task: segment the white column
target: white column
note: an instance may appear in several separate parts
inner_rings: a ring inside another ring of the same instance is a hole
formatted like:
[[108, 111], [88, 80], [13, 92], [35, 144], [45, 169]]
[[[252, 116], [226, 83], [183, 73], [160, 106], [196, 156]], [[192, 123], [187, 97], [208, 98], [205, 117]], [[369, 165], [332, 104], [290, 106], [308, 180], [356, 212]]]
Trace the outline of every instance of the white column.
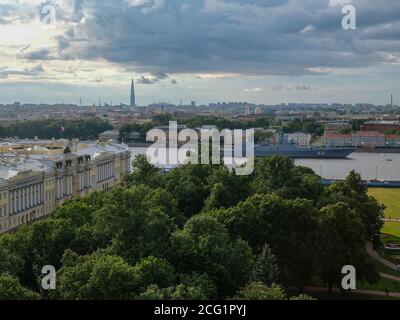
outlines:
[[17, 201], [18, 205], [18, 212], [22, 211], [22, 203], [21, 199], [22, 201], [21, 197], [22, 193], [21, 195], [21, 191], [22, 190], [18, 189], [18, 203]]
[[26, 188], [22, 187], [24, 188], [21, 188], [21, 211], [24, 211], [25, 209], [25, 200], [24, 195], [25, 197], [24, 190]]
[[35, 184], [35, 200], [36, 206], [40, 203], [39, 198], [39, 189], [38, 184]]
[[36, 184], [32, 185], [32, 203], [33, 207], [35, 207], [37, 203], [36, 202]]
[[15, 214], [18, 210], [17, 209], [17, 192], [18, 191], [14, 190], [14, 199], [13, 201], [14, 205], [13, 203], [14, 212]]
[[15, 212], [15, 191], [12, 191], [11, 196], [11, 208], [10, 213], [14, 214]]
[[32, 194], [33, 198], [33, 204], [36, 208], [37, 204], [37, 194], [36, 187], [36, 183], [32, 186], [33, 190], [33, 196]]
[[39, 198], [39, 188], [38, 184], [35, 184], [35, 202], [36, 206], [40, 203]]
[[32, 189], [31, 191], [31, 184], [28, 188], [28, 208], [32, 208], [31, 193]]
[[17, 213], [18, 211], [18, 193], [16, 189], [14, 192], [14, 213]]
[[13, 212], [13, 202], [12, 198], [13, 192], [10, 192], [9, 201], [9, 213], [12, 214]]
[[40, 182], [39, 187], [39, 204], [42, 204], [43, 200], [43, 192], [42, 185]]
[[24, 205], [24, 209], [25, 211], [28, 207], [27, 200], [27, 187], [24, 187], [23, 198]]
[[12, 214], [14, 213], [13, 208], [13, 192], [10, 193], [9, 209], [9, 213]]
[[23, 210], [29, 209], [29, 187], [24, 187], [23, 190], [23, 205], [22, 203], [23, 207]]

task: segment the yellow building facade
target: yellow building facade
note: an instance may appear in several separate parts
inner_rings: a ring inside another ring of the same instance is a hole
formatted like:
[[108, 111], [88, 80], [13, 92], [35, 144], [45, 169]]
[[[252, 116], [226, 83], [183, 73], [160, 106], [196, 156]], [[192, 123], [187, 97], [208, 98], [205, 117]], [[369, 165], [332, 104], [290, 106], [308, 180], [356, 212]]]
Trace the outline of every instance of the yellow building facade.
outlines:
[[108, 144], [100, 145], [95, 144], [80, 148], [72, 152], [64, 154], [54, 154], [54, 152], [38, 154], [37, 152], [25, 155], [8, 153], [2, 153], [0, 157], [0, 234], [12, 231], [22, 224], [30, 223], [48, 216], [58, 207], [63, 204], [65, 200], [76, 197], [82, 197], [96, 191], [106, 190], [121, 182], [124, 176], [130, 172], [131, 160], [131, 153], [125, 145]]

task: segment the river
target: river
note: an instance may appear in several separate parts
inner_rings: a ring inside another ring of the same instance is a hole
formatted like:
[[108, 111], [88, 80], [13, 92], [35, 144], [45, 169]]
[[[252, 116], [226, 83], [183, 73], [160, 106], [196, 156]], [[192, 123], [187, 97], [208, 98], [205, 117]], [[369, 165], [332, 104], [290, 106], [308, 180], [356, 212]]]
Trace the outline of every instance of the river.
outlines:
[[[372, 180], [376, 179], [381, 180], [392, 180], [400, 181], [400, 153], [383, 154], [379, 153], [373, 153], [355, 152], [350, 155], [348, 159], [296, 159], [294, 163], [313, 169], [315, 173], [326, 179], [341, 179], [346, 177], [350, 171], [354, 170], [362, 175], [362, 178], [366, 180]], [[130, 149], [134, 158], [137, 155], [146, 153], [146, 148], [135, 147]]]

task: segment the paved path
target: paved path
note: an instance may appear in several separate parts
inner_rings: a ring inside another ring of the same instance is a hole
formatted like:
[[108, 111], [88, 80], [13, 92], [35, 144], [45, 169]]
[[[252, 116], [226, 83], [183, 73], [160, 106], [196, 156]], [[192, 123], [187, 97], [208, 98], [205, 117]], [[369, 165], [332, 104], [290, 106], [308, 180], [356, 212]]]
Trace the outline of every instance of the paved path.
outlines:
[[385, 218], [381, 219], [382, 221], [387, 222], [400, 222], [400, 218]]
[[369, 242], [367, 242], [366, 249], [367, 254], [384, 265], [396, 271], [400, 271], [398, 270], [398, 266], [394, 263], [391, 262], [384, 258], [377, 252], [373, 249], [373, 245]]
[[381, 277], [386, 279], [395, 281], [400, 282], [400, 277], [384, 273], [380, 273], [380, 275]]
[[[380, 296], [386, 296], [400, 299], [400, 293], [396, 292], [390, 292], [388, 293], [384, 291], [361, 290], [358, 289], [356, 290], [351, 290], [352, 293], [368, 295], [375, 296], [375, 297]], [[309, 292], [328, 292], [328, 288], [314, 287], [306, 287], [305, 290]], [[333, 287], [332, 292], [338, 293], [341, 293], [341, 290]]]

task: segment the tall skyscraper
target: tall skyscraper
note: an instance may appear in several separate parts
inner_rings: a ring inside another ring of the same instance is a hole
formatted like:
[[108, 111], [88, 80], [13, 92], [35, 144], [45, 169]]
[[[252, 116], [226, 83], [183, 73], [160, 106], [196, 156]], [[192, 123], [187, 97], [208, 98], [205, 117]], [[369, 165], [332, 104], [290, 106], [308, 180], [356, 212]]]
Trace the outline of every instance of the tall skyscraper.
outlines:
[[132, 78], [131, 87], [131, 91], [130, 106], [132, 108], [136, 106], [135, 95], [134, 81]]

